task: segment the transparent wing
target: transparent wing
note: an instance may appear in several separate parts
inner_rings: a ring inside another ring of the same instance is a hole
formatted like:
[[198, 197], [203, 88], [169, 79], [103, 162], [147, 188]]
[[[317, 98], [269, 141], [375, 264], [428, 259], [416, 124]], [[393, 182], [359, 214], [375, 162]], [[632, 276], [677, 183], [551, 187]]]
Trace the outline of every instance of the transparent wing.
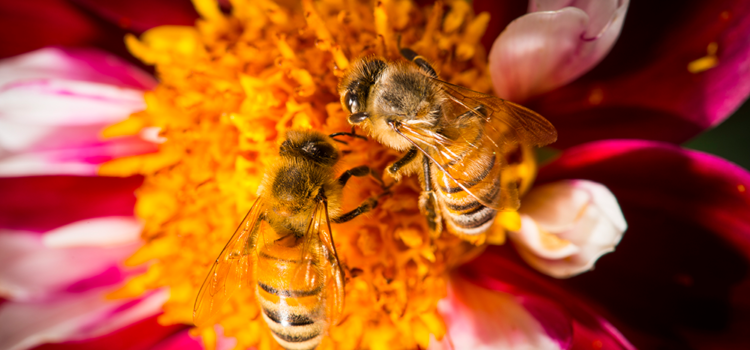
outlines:
[[259, 197], [253, 205], [210, 269], [208, 274], [200, 289], [195, 302], [193, 315], [195, 324], [199, 326], [206, 326], [214, 324], [223, 304], [241, 287], [250, 285], [252, 281], [252, 263], [255, 256], [248, 245], [248, 241], [253, 241], [257, 234], [257, 227], [264, 208]]
[[[484, 118], [487, 124], [485, 127], [495, 129], [498, 133], [507, 128], [510, 132], [505, 142], [519, 142], [533, 146], [541, 147], [557, 141], [557, 132], [552, 124], [539, 114], [515, 103], [490, 95], [477, 92], [461, 86], [455, 85], [435, 79], [457, 108], [446, 118], [457, 118], [467, 111], [478, 117]], [[485, 113], [481, 113], [484, 108]]]
[[338, 257], [333, 239], [328, 210], [328, 205], [327, 201], [321, 201], [316, 209], [313, 221], [310, 226], [322, 246], [325, 258], [330, 266], [326, 280], [329, 281], [327, 290], [330, 302], [329, 311], [329, 322], [335, 326], [343, 312], [345, 291], [344, 286], [344, 274], [341, 266]]
[[[554, 142], [557, 138], [556, 130], [546, 119], [534, 112], [521, 106], [502, 99], [438, 80], [433, 80], [440, 85], [448, 99], [443, 105], [444, 130], [439, 133], [421, 128], [419, 124], [406, 122], [399, 125], [391, 125], [397, 132], [408, 139], [436, 164], [445, 176], [436, 178], [443, 191], [454, 196], [470, 195], [484, 205], [498, 210], [516, 209], [520, 203], [518, 199], [518, 184], [512, 179], [501, 179], [501, 171], [508, 162], [508, 157], [519, 150], [519, 145], [541, 146]], [[500, 195], [489, 190], [495, 188], [501, 189]]]

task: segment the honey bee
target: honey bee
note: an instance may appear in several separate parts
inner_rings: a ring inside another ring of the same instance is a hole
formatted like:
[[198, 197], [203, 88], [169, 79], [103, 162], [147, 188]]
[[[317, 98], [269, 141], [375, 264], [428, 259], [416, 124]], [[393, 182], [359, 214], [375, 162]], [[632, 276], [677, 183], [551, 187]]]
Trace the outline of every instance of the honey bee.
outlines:
[[240, 288], [251, 288], [264, 319], [278, 343], [286, 349], [315, 349], [330, 326], [336, 324], [344, 306], [344, 275], [331, 234], [330, 222], [339, 223], [348, 221], [374, 208], [378, 201], [372, 197], [352, 211], [341, 213], [341, 200], [344, 186], [352, 176], [362, 177], [373, 173], [367, 166], [354, 167], [336, 178], [334, 168], [341, 156], [333, 138], [340, 135], [361, 136], [342, 132], [330, 136], [314, 131], [300, 131], [290, 130], [280, 147], [279, 161], [266, 172], [258, 191], [258, 197], [245, 217], [212, 266], [196, 298], [193, 315], [195, 324], [201, 326], [214, 324], [223, 304]]
[[382, 144], [407, 154], [386, 168], [387, 173], [398, 180], [401, 176], [418, 172], [423, 188], [418, 202], [434, 238], [441, 234], [443, 220], [450, 232], [462, 237], [477, 237], [490, 228], [499, 210], [516, 210], [519, 206], [519, 182], [501, 178], [501, 172], [513, 154], [522, 154], [525, 147], [547, 145], [557, 140], [557, 133], [552, 124], [536, 113], [517, 104], [440, 80], [434, 68], [423, 58], [410, 49], [404, 47], [400, 52], [407, 60], [391, 61], [373, 57], [360, 58], [342, 78], [338, 88], [342, 105], [349, 112], [348, 123], [361, 127]]

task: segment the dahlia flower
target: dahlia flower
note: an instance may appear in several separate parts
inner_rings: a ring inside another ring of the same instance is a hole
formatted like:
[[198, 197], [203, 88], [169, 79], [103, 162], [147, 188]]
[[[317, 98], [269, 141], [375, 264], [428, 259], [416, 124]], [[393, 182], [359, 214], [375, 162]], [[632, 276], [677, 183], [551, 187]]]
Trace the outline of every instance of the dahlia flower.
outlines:
[[[488, 248], [463, 243], [447, 233], [433, 242], [415, 205], [420, 187], [414, 178], [403, 179], [370, 215], [333, 228], [338, 251], [347, 273], [345, 320], [331, 329], [319, 348], [421, 348], [628, 349], [642, 347], [742, 345], [742, 309], [726, 310], [730, 302], [746, 305], [741, 288], [729, 289], [742, 280], [750, 249], [747, 188], [750, 183], [747, 171], [717, 157], [680, 148], [677, 144], [726, 118], [747, 97], [750, 44], [746, 39], [749, 7], [740, 1], [689, 5], [674, 21], [675, 34], [659, 35], [649, 45], [669, 42], [671, 49], [638, 62], [622, 62], [615, 43], [621, 31], [627, 40], [629, 1], [578, 2], [532, 1], [526, 14], [509, 23], [487, 51], [481, 42], [483, 32], [496, 25], [489, 16], [509, 11], [475, 13], [468, 3], [459, 0], [422, 6], [404, 0], [371, 4], [303, 0], [300, 4], [241, 1], [220, 4], [207, 0], [193, 1], [200, 17], [194, 26], [154, 26], [163, 23], [126, 5], [79, 1], [78, 5], [106, 20], [143, 34], [126, 36], [127, 47], [136, 58], [155, 67], [156, 79], [114, 56], [100, 51], [47, 48], [0, 61], [0, 168], [2, 192], [0, 290], [7, 301], [0, 305], [0, 343], [3, 348], [57, 347], [186, 348], [278, 348], [248, 293], [234, 299], [215, 327], [192, 328], [192, 303], [208, 268], [252, 202], [265, 166], [274, 160], [279, 138], [289, 128], [313, 128], [330, 133], [349, 129], [336, 93], [337, 80], [352, 59], [368, 53], [393, 57], [399, 40], [432, 61], [445, 80], [523, 103], [550, 119], [560, 131], [559, 156], [539, 169], [531, 157], [514, 173], [525, 184], [520, 211], [500, 214]], [[344, 146], [346, 165], [369, 165], [380, 170], [399, 155], [372, 141], [355, 140]], [[347, 208], [380, 191], [377, 182], [353, 179], [343, 203]], [[688, 41], [673, 39], [703, 25], [712, 29]], [[100, 46], [81, 30], [65, 39]], [[614, 48], [612, 59], [582, 78]], [[710, 328], [726, 321], [726, 334]], [[685, 311], [687, 305], [698, 305], [702, 312]], [[72, 20], [84, 29], [93, 22]], [[64, 1], [55, 5], [75, 12]]]

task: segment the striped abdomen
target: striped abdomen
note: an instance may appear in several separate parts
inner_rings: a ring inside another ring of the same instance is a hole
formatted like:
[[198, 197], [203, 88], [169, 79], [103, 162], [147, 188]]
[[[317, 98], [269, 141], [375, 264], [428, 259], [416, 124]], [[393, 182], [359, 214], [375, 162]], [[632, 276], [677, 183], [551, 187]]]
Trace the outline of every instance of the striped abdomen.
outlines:
[[455, 156], [442, 167], [454, 174], [461, 174], [462, 184], [472, 193], [469, 194], [433, 163], [431, 169], [433, 176], [434, 187], [438, 195], [442, 214], [447, 228], [450, 232], [460, 235], [477, 235], [486, 232], [493, 224], [497, 211], [480, 203], [474, 196], [481, 198], [484, 203], [492, 203], [502, 208], [516, 209], [518, 194], [516, 182], [503, 181], [502, 172], [508, 166], [512, 166], [520, 162], [518, 158], [523, 156], [509, 157], [509, 153], [516, 153], [521, 152], [521, 148], [517, 146], [511, 148], [510, 152], [501, 155], [494, 146], [482, 144], [483, 134], [482, 128], [476, 128], [473, 134], [468, 135], [464, 133], [463, 137], [468, 137], [476, 141], [471, 148], [463, 144], [448, 150]]
[[324, 279], [312, 260], [301, 260], [302, 243], [292, 247], [270, 244], [260, 249], [256, 267], [257, 297], [264, 319], [268, 325], [274, 337], [283, 348], [290, 350], [304, 350], [316, 348], [328, 328], [328, 323], [326, 315], [326, 295]]

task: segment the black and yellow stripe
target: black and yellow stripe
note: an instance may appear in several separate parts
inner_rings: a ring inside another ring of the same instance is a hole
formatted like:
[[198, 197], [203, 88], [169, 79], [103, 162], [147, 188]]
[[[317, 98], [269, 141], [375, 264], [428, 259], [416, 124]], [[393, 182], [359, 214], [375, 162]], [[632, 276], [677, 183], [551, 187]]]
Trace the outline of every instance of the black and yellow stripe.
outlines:
[[257, 283], [256, 295], [262, 311], [262, 315], [277, 342], [284, 348], [288, 350], [308, 350], [315, 349], [321, 341], [328, 326], [326, 314], [326, 303], [327, 295], [324, 287], [323, 276], [318, 275], [311, 279], [309, 273], [319, 274], [315, 261], [303, 260], [299, 259], [302, 243], [292, 247], [270, 244], [260, 250], [256, 269]]

